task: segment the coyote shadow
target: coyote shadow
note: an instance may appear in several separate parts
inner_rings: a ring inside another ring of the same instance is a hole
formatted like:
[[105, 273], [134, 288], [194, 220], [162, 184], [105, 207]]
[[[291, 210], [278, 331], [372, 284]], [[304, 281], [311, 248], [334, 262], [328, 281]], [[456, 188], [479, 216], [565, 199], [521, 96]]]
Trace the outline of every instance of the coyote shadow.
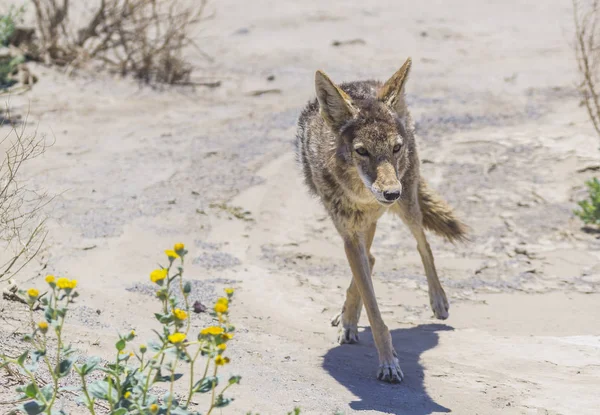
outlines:
[[324, 357], [323, 367], [331, 376], [360, 399], [352, 402], [348, 405], [355, 411], [372, 410], [399, 415], [426, 415], [434, 413], [448, 413], [450, 409], [436, 403], [428, 394], [423, 384], [424, 374], [423, 366], [419, 363], [420, 355], [438, 344], [438, 331], [454, 330], [450, 326], [443, 324], [424, 324], [413, 328], [392, 330], [391, 334], [401, 365], [405, 378], [400, 385], [387, 384], [376, 379], [376, 372], [378, 361], [377, 353], [370, 328], [360, 334], [360, 343], [352, 345], [340, 345], [328, 351]]

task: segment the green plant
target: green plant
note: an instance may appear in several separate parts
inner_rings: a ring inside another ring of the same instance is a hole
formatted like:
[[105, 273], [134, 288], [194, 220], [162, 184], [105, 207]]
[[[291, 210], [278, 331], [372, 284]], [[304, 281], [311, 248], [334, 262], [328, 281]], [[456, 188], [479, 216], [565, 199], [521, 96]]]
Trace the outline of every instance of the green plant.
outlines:
[[10, 39], [15, 31], [17, 22], [20, 20], [24, 12], [24, 6], [17, 8], [13, 5], [11, 5], [8, 12], [0, 15], [0, 45], [4, 46], [8, 45]]
[[580, 209], [574, 211], [574, 214], [580, 218], [585, 224], [600, 225], [600, 181], [596, 178], [586, 181], [586, 186], [588, 187], [589, 195], [588, 199], [584, 200], [578, 202]]
[[[216, 323], [192, 335], [189, 315], [190, 309], [188, 298], [191, 291], [191, 284], [183, 280], [183, 268], [186, 251], [183, 244], [176, 244], [173, 250], [166, 250], [169, 266], [152, 271], [149, 279], [159, 287], [156, 294], [161, 303], [161, 312], [154, 314], [162, 329], [155, 331], [157, 339], [135, 347], [133, 343], [137, 336], [134, 331], [121, 335], [115, 344], [114, 360], [103, 364], [99, 358], [92, 357], [82, 364], [75, 363], [74, 351], [64, 340], [63, 331], [69, 307], [78, 296], [77, 281], [50, 275], [46, 277], [47, 291], [42, 293], [34, 288], [19, 292], [29, 305], [30, 331], [23, 339], [31, 347], [19, 356], [13, 357], [0, 353], [0, 368], [15, 365], [28, 380], [27, 384], [16, 389], [21, 393], [20, 403], [14, 410], [29, 414], [65, 415], [65, 411], [56, 408], [57, 396], [74, 388], [64, 386], [63, 379], [74, 371], [80, 379], [80, 386], [75, 389], [90, 414], [95, 415], [100, 407], [108, 409], [111, 415], [139, 414], [192, 415], [201, 414], [190, 404], [194, 394], [202, 394], [207, 397], [208, 415], [215, 409], [227, 406], [233, 399], [225, 396], [226, 389], [240, 382], [240, 376], [232, 376], [224, 381], [219, 377], [219, 370], [230, 361], [225, 355], [228, 342], [233, 336], [234, 327], [229, 323], [229, 308], [233, 295], [233, 289], [226, 289], [226, 296], [218, 299], [211, 313]], [[187, 366], [190, 382], [185, 386], [186, 392], [177, 397], [173, 386], [183, 376], [179, 369]], [[36, 375], [40, 369], [50, 373], [51, 382], [43, 386]], [[162, 383], [169, 390], [160, 398], [153, 387]], [[205, 360], [203, 369], [199, 378], [195, 370], [200, 357]], [[93, 372], [102, 372], [102, 379], [91, 382], [88, 378]], [[34, 311], [38, 305], [44, 308], [43, 320], [38, 318]], [[49, 347], [51, 337], [56, 343], [56, 351]], [[184, 299], [181, 305], [177, 300], [176, 292]]]

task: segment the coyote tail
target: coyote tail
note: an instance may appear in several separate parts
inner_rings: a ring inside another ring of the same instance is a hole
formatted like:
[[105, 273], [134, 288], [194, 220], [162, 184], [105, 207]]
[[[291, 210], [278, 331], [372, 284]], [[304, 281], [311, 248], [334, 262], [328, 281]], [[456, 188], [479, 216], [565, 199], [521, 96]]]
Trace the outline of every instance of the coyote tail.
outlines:
[[422, 214], [424, 228], [432, 231], [453, 243], [458, 241], [465, 242], [469, 240], [467, 236], [468, 228], [465, 224], [456, 217], [452, 209], [436, 192], [429, 188], [425, 181], [421, 178], [419, 182], [419, 187], [418, 191], [419, 197], [419, 202]]

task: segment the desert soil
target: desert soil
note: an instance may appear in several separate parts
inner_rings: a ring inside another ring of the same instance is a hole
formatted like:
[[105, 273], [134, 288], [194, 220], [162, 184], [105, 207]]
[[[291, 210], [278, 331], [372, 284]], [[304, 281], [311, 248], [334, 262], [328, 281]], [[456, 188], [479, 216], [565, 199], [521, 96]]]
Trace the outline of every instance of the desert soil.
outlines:
[[[216, 16], [197, 31], [197, 43], [212, 61], [193, 51], [196, 81], [221, 81], [221, 86], [155, 90], [100, 73], [81, 73], [71, 78], [58, 70], [33, 66], [41, 81], [27, 94], [10, 98], [13, 113], [29, 115], [30, 127], [54, 140], [54, 145], [26, 171], [32, 185], [57, 195], [48, 210], [50, 231], [46, 255], [18, 279], [21, 286], [41, 286], [47, 272], [78, 279], [81, 293], [71, 319], [67, 337], [81, 353], [110, 357], [117, 333], [134, 328], [142, 338], [151, 338], [157, 305], [147, 276], [174, 242], [184, 242], [190, 251], [185, 275], [194, 282], [194, 297], [210, 304], [228, 285], [237, 289], [232, 314], [238, 332], [229, 352], [233, 362], [224, 371], [242, 375], [242, 384], [231, 391], [235, 399], [231, 413], [283, 414], [299, 405], [306, 414], [356, 413], [373, 414], [597, 414], [600, 409], [600, 239], [571, 213], [585, 193], [583, 184], [600, 167], [599, 142], [577, 95], [570, 1], [539, 2], [462, 0], [407, 2], [370, 0], [342, 2], [256, 0], [251, 2], [224, 0], [211, 4]], [[339, 346], [329, 320], [341, 307], [350, 276], [340, 240], [320, 203], [307, 193], [293, 155], [296, 118], [306, 102], [314, 96], [313, 71], [323, 69], [338, 82], [369, 78], [387, 79], [409, 56], [415, 61], [407, 93], [417, 125], [423, 176], [452, 204], [472, 229], [472, 243], [454, 246], [430, 235], [438, 270], [451, 303], [449, 320], [435, 321], [429, 308], [426, 281], [414, 241], [399, 219], [386, 216], [380, 221], [374, 243], [376, 292], [407, 379], [398, 386], [376, 381], [377, 356], [364, 312], [361, 321], [360, 344]], [[24, 319], [20, 305], [2, 302], [2, 346], [16, 348]], [[0, 380], [1, 397], [9, 399], [10, 378]], [[197, 327], [208, 323], [206, 317], [195, 316]]]

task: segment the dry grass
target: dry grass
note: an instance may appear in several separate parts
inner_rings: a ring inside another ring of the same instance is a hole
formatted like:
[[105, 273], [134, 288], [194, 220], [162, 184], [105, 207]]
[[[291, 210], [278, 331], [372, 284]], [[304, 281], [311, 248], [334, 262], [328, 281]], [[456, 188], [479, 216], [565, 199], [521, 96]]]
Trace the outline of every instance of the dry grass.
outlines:
[[73, 69], [91, 60], [101, 61], [108, 70], [124, 75], [132, 75], [136, 78], [149, 83], [157, 82], [172, 84], [189, 82], [192, 66], [184, 57], [184, 50], [190, 46], [195, 46], [191, 36], [194, 28], [206, 18], [205, 11], [207, 0], [200, 0], [186, 4], [180, 0], [100, 0], [83, 26], [76, 28], [70, 19], [71, 7], [69, 0], [32, 0], [35, 7], [40, 46], [38, 58], [49, 64], [63, 65]]

